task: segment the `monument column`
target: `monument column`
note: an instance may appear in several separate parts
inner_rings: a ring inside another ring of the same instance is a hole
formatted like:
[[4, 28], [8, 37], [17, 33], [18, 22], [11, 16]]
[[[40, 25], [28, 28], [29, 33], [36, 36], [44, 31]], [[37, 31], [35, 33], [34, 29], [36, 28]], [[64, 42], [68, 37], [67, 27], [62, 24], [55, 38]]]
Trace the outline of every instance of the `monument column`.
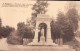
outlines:
[[38, 41], [38, 30], [39, 32], [38, 27], [38, 23], [36, 23], [35, 32], [35, 36], [33, 42], [37, 43]]
[[51, 36], [51, 29], [50, 24], [51, 23], [47, 24], [47, 40], [46, 38], [47, 42], [48, 43], [53, 43]]

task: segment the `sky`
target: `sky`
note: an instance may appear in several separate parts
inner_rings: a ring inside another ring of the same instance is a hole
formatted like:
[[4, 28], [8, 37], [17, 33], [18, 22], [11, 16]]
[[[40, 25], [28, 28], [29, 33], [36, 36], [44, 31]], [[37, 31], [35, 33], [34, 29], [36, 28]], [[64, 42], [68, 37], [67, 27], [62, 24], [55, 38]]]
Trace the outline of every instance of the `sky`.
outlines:
[[[32, 7], [36, 1], [20, 0], [0, 0], [0, 16], [2, 20], [2, 25], [4, 26], [8, 25], [12, 27], [17, 28], [17, 23], [22, 22], [24, 22], [27, 23], [25, 22], [31, 18], [31, 13], [33, 12], [31, 8], [32, 8]], [[62, 11], [62, 12], [66, 13], [67, 8], [66, 8], [69, 1], [68, 2], [66, 1], [48, 1], [48, 5], [49, 3], [47, 10], [48, 10], [46, 14], [48, 15], [54, 19], [56, 19], [57, 16], [56, 16], [58, 12], [58, 11]], [[17, 6], [12, 6], [12, 7], [8, 5], [8, 8], [7, 6], [6, 8], [4, 3], [9, 3], [11, 6], [11, 4], [16, 5], [20, 5], [20, 6], [16, 7]], [[24, 4], [28, 6], [23, 6], [21, 7], [21, 4]], [[79, 10], [80, 7], [78, 7], [78, 9], [79, 11], [80, 9]], [[79, 0], [77, 3], [80, 3]], [[79, 5], [80, 4], [78, 4], [78, 5]], [[3, 6], [4, 6], [4, 7], [3, 8]]]

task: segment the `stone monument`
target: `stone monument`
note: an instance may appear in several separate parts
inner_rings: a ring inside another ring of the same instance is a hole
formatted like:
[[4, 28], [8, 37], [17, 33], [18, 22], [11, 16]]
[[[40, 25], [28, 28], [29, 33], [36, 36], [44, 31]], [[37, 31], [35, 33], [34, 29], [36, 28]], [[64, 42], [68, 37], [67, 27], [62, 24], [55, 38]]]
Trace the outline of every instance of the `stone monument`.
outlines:
[[[53, 41], [51, 37], [51, 29], [50, 25], [51, 19], [49, 15], [42, 14], [38, 14], [36, 20], [35, 35], [33, 40], [34, 41], [28, 44], [29, 45], [55, 45], [57, 44], [53, 43]], [[47, 29], [46, 34], [46, 40], [45, 42], [44, 29], [42, 27], [41, 34], [42, 36], [40, 38], [40, 42], [38, 42], [38, 34], [39, 30], [38, 27], [39, 29], [39, 24], [42, 24], [40, 23], [44, 23], [48, 26], [47, 27], [46, 31]]]

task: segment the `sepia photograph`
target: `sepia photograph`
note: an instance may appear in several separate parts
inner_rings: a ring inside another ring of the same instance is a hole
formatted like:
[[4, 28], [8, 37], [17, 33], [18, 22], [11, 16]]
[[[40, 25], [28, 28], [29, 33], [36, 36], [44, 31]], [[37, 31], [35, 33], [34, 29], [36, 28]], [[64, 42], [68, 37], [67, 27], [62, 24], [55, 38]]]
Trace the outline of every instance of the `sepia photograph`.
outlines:
[[45, 1], [41, 0], [0, 0], [0, 51], [80, 51], [80, 1], [67, 1], [69, 0], [65, 1], [66, 0], [62, 1], [54, 0], [55, 1], [51, 0], [43, 0]]

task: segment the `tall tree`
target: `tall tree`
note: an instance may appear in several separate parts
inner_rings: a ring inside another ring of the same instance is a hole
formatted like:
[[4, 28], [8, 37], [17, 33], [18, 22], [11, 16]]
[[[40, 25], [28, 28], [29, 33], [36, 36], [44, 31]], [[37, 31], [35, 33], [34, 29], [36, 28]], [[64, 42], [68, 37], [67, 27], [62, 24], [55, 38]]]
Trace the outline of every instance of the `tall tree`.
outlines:
[[68, 17], [69, 21], [73, 28], [73, 29], [75, 33], [78, 28], [78, 23], [79, 17], [77, 7], [78, 9], [77, 4], [75, 1], [71, 2], [73, 1], [69, 2], [68, 1], [67, 9], [68, 7], [67, 11], [68, 10], [66, 14], [66, 17]]
[[32, 9], [34, 12], [32, 14], [32, 19], [31, 20], [33, 21], [31, 21], [34, 28], [36, 23], [34, 22], [37, 20], [35, 20], [37, 16], [37, 14], [43, 13], [44, 15], [46, 13], [46, 9], [48, 5], [47, 1], [37, 0], [35, 4], [33, 5]]
[[19, 22], [17, 25], [17, 33], [19, 37], [21, 43], [23, 43], [23, 38], [25, 30], [25, 23], [23, 22]]
[[[62, 34], [64, 27], [65, 29], [66, 24], [65, 19], [66, 21], [65, 16], [63, 13], [64, 12], [59, 11], [57, 17], [58, 15], [57, 19], [58, 20], [54, 22], [54, 21], [51, 22], [51, 26], [52, 38], [55, 40], [53, 41], [59, 44], [60, 40], [61, 37], [62, 39], [63, 34], [63, 32]], [[64, 25], [64, 26], [63, 27], [63, 25]]]
[[0, 17], [0, 27], [2, 27], [2, 21]]
[[28, 20], [25, 27], [24, 38], [33, 39], [34, 33], [33, 35], [32, 28], [30, 25], [30, 20]]
[[[58, 37], [63, 38], [64, 42], [72, 40], [74, 33], [73, 35], [73, 30], [71, 25], [70, 24], [69, 19], [61, 12], [59, 12], [58, 15], [57, 19], [57, 23], [56, 23], [58, 26], [58, 28], [60, 32], [60, 36]], [[67, 39], [67, 37], [68, 37], [68, 38]]]
[[22, 39], [25, 31], [25, 23], [23, 22], [19, 22], [17, 25], [17, 30], [18, 34]]
[[58, 20], [53, 23], [51, 24], [53, 24], [52, 29], [52, 34], [53, 38], [55, 41], [56, 42], [62, 44], [62, 40], [63, 38], [63, 42], [71, 41], [73, 37], [74, 33], [73, 32], [72, 26], [70, 24], [69, 19], [62, 13], [64, 12], [59, 11], [57, 17], [58, 15], [57, 19]]
[[2, 35], [1, 36], [2, 30], [2, 19], [0, 17], [0, 39]]
[[[78, 19], [79, 19], [78, 11], [77, 11], [76, 6], [77, 6], [76, 4], [71, 4], [69, 5], [70, 8], [69, 9], [67, 12], [66, 15], [69, 20], [69, 21], [72, 27], [73, 27], [74, 32], [76, 32], [76, 30], [78, 29]], [[71, 7], [70, 6], [71, 6]]]
[[65, 34], [64, 31], [66, 28], [64, 28], [68, 26], [65, 24], [67, 24], [65, 16], [63, 13], [64, 12], [59, 11], [58, 14], [56, 25], [57, 26], [57, 30], [56, 31], [60, 33], [57, 33], [56, 38], [57, 36], [57, 42], [60, 44], [62, 44], [63, 40], [63, 35]]

